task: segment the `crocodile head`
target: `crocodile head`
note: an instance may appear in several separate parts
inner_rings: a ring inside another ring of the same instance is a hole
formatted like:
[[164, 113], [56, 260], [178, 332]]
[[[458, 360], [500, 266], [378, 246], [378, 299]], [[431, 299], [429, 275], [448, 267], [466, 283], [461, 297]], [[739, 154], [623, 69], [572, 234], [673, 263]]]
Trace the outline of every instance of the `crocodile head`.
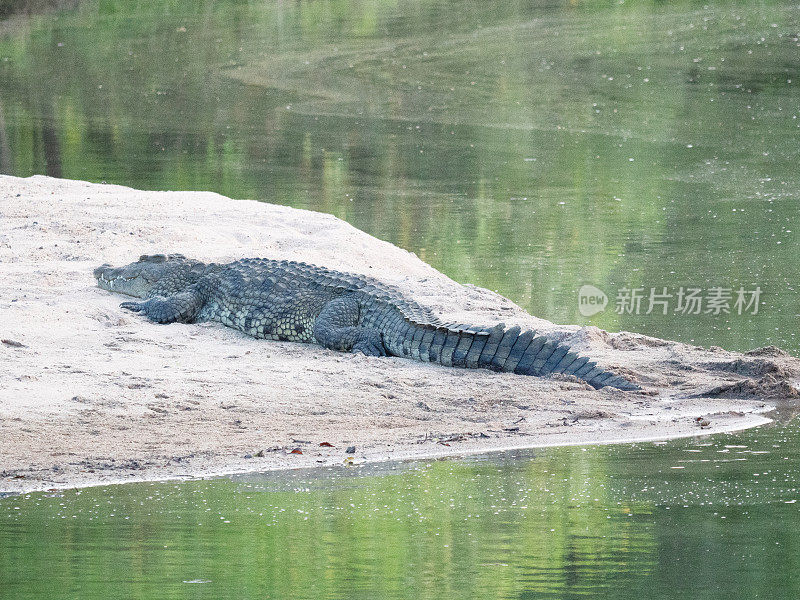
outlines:
[[163, 294], [174, 293], [197, 280], [198, 271], [197, 266], [203, 264], [192, 260], [187, 260], [183, 255], [177, 254], [166, 255], [162, 254], [140, 256], [138, 261], [122, 267], [113, 267], [107, 263], [94, 270], [94, 276], [97, 280], [98, 286], [106, 290], [141, 298], [151, 297], [154, 293]]

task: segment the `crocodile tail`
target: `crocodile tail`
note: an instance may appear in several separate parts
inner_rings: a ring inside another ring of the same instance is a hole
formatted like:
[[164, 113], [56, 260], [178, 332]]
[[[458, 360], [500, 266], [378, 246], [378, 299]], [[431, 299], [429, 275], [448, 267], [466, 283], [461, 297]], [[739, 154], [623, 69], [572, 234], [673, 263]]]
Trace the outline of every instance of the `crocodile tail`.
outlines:
[[506, 329], [503, 323], [489, 329], [453, 324], [435, 325], [406, 322], [407, 325], [389, 349], [392, 354], [426, 362], [433, 362], [447, 366], [467, 368], [482, 368], [525, 375], [542, 376], [554, 373], [572, 374], [598, 389], [607, 386], [613, 387], [628, 391], [641, 389], [638, 385], [620, 376], [598, 367], [596, 363], [571, 351], [569, 346], [554, 341], [531, 330], [522, 332], [519, 326]]

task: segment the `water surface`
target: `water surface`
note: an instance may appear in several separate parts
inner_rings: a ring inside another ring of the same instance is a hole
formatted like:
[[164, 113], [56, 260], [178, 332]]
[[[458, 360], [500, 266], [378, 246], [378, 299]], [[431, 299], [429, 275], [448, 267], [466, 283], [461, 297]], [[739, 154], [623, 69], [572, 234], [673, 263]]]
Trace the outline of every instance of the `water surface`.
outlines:
[[[795, 2], [486, 2], [454, 0], [270, 2], [154, 0], [147, 2], [95, 1], [57, 3], [66, 7], [30, 17], [16, 15], [0, 23], [0, 171], [21, 175], [40, 173], [154, 189], [200, 189], [330, 212], [366, 231], [412, 251], [453, 278], [498, 290], [535, 314], [558, 322], [589, 324], [741, 350], [774, 343], [797, 354], [799, 314], [796, 287], [800, 273], [797, 231], [800, 149], [800, 13]], [[737, 311], [694, 314], [676, 312], [679, 288], [763, 290], [758, 313]], [[666, 316], [658, 303], [650, 314], [615, 314], [616, 298], [623, 288], [664, 289], [671, 295]], [[608, 309], [589, 318], [578, 311], [578, 289], [592, 283], [610, 297]]]
[[381, 600], [387, 598], [596, 598], [791, 599], [800, 596], [798, 532], [800, 528], [800, 428], [794, 423], [750, 432], [657, 444], [551, 449], [462, 460], [444, 460], [241, 477], [184, 483], [133, 484], [0, 498], [0, 598], [359, 598]]

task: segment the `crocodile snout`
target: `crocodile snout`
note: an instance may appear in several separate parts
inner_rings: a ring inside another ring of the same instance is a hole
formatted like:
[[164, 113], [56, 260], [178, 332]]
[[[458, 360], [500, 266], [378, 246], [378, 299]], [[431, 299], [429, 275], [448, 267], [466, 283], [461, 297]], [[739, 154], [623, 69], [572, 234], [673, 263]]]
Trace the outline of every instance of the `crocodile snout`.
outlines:
[[112, 266], [108, 263], [104, 263], [104, 264], [94, 269], [93, 276], [97, 279], [101, 278]]

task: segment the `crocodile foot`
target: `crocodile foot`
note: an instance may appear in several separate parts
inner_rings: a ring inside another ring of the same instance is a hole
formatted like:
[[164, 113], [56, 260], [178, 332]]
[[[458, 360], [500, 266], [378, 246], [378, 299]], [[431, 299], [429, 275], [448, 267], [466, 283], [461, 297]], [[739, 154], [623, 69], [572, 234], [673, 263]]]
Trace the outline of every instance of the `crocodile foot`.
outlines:
[[352, 348], [353, 353], [359, 352], [368, 356], [387, 356], [387, 352], [383, 343], [382, 336], [374, 330], [364, 330], [359, 334], [359, 338], [355, 343]]

